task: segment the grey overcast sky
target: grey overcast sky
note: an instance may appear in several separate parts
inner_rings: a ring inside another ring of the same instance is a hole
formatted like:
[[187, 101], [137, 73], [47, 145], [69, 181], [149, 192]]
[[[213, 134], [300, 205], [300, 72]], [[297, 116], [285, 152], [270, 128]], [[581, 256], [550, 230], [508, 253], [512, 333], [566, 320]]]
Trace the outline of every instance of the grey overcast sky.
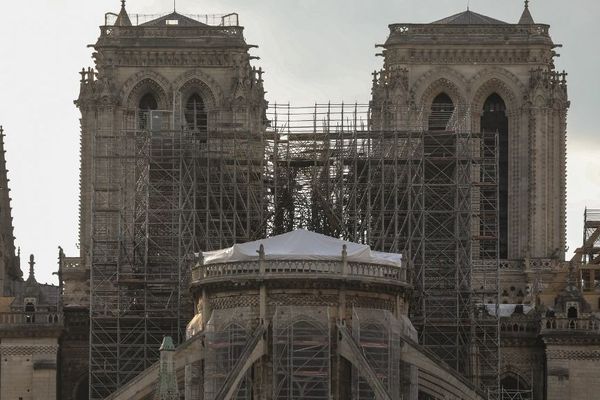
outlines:
[[[3, 0], [0, 7], [3, 17], [0, 26], [0, 125], [4, 125], [15, 230], [18, 245], [22, 250], [22, 268], [27, 275], [26, 261], [30, 252], [36, 255], [38, 281], [57, 282], [51, 273], [57, 269], [57, 246], [62, 245], [68, 255], [77, 255], [79, 132], [78, 112], [73, 104], [79, 89], [79, 69], [92, 65], [90, 44], [96, 42], [105, 12], [119, 12], [120, 0], [44, 0], [16, 1]], [[247, 41], [260, 46], [251, 52], [262, 59], [253, 63], [266, 70], [265, 79], [268, 100], [304, 104], [325, 101], [367, 102], [370, 96], [371, 72], [382, 66], [374, 45], [385, 41], [390, 22], [429, 22], [466, 10], [466, 0], [178, 0], [177, 9], [180, 13], [203, 14], [239, 13]], [[550, 24], [553, 41], [563, 44], [556, 67], [568, 71], [571, 105], [568, 124], [568, 244], [571, 250], [580, 245], [582, 238], [582, 218], [584, 207], [600, 208], [600, 162], [597, 126], [600, 119], [600, 23], [600, 3], [596, 0], [532, 0], [530, 8], [536, 22]], [[470, 10], [509, 22], [517, 22], [523, 9], [522, 0], [470, 0]], [[130, 13], [151, 14], [169, 12], [173, 6], [172, 0], [129, 0], [126, 7]]]

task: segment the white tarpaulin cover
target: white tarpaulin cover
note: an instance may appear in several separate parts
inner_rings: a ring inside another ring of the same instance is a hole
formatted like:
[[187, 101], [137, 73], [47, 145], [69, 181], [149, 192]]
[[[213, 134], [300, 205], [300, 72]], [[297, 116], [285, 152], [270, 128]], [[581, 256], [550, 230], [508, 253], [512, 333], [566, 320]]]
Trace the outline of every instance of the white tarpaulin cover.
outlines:
[[[510, 317], [515, 311], [517, 304], [498, 304], [498, 317]], [[485, 304], [489, 315], [494, 315], [496, 311], [496, 304]], [[524, 314], [528, 314], [534, 307], [527, 305], [522, 305]]]
[[370, 263], [397, 266], [401, 266], [401, 255], [397, 254], [372, 251], [369, 246], [345, 241], [305, 230], [298, 230], [265, 239], [235, 245], [229, 248], [202, 253], [205, 265], [223, 263], [258, 260], [259, 256], [258, 251], [261, 243], [264, 247], [265, 259], [270, 260], [341, 260], [343, 245], [346, 245], [347, 259], [350, 262]]

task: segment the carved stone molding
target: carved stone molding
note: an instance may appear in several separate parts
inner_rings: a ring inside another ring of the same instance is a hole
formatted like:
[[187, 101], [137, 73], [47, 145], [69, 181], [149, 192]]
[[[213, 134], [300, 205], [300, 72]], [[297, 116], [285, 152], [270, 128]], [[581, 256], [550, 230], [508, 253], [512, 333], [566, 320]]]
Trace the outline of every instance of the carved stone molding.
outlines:
[[408, 51], [394, 50], [389, 50], [386, 56], [387, 61], [393, 64], [457, 64], [457, 65], [474, 63], [483, 64], [490, 64], [523, 63], [536, 62], [547, 63], [551, 57], [546, 54], [533, 54], [528, 50], [468, 49], [432, 49], [414, 50], [412, 49]]
[[257, 295], [242, 295], [238, 296], [216, 297], [209, 299], [211, 309], [231, 309], [245, 307], [258, 307], [259, 303], [259, 299]]
[[426, 106], [430, 105], [435, 97], [442, 92], [447, 93], [455, 104], [466, 104], [466, 100], [468, 96], [467, 82], [464, 76], [451, 68], [444, 67], [440, 67], [429, 71], [418, 78], [412, 86], [412, 91], [415, 95], [416, 103]]
[[548, 360], [589, 360], [600, 361], [600, 350], [547, 350], [546, 352]]
[[113, 65], [121, 67], [126, 66], [148, 66], [152, 67], [157, 66], [182, 66], [186, 67], [203, 66], [217, 67], [222, 66], [230, 67], [235, 65], [237, 60], [244, 53], [233, 53], [229, 50], [225, 51], [130, 51], [120, 52], [110, 55], [105, 55], [101, 61], [110, 58], [109, 62]]
[[16, 345], [0, 345], [0, 357], [9, 356], [18, 356], [37, 355], [39, 354], [55, 356], [58, 351], [58, 345], [22, 345], [24, 346]]
[[183, 73], [176, 78], [172, 85], [175, 91], [182, 93], [183, 96], [188, 96], [192, 92], [197, 90], [205, 102], [205, 104], [209, 109], [221, 106], [223, 102], [224, 95], [221, 86], [210, 76], [201, 70], [199, 69], [192, 69]]
[[151, 91], [156, 97], [160, 109], [169, 109], [170, 99], [169, 95], [172, 91], [170, 81], [156, 71], [148, 70], [144, 70], [133, 75], [125, 81], [120, 92], [119, 96], [122, 100], [122, 104], [128, 108], [136, 108], [139, 100], [147, 91]]
[[473, 111], [477, 112], [483, 109], [483, 106], [487, 98], [494, 92], [499, 94], [505, 102], [508, 113], [514, 113], [522, 107], [526, 91], [526, 87], [519, 79], [519, 78], [506, 69], [497, 67], [491, 67], [483, 70], [475, 75], [468, 81], [468, 85], [471, 87], [474, 94], [471, 103]]

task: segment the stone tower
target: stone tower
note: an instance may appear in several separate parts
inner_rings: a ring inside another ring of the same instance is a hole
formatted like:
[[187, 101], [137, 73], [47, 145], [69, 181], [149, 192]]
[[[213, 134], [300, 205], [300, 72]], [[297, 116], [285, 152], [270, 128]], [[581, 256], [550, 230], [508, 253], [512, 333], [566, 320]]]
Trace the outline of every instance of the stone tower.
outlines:
[[9, 181], [7, 175], [6, 161], [5, 156], [3, 128], [0, 125], [0, 297], [4, 296], [8, 297], [16, 295], [16, 291], [15, 282], [22, 282], [22, 274], [19, 263], [19, 258], [15, 250], [13, 221], [12, 221], [10, 200], [10, 190], [8, 186]]
[[[499, 287], [519, 274], [521, 282], [507, 285], [516, 293], [527, 293], [525, 273], [565, 260], [566, 149], [566, 118], [569, 105], [565, 73], [556, 72], [554, 62], [557, 46], [551, 38], [548, 25], [534, 23], [527, 0], [519, 23], [508, 23], [468, 10], [428, 24], [399, 23], [390, 25], [390, 35], [381, 47], [385, 66], [374, 78], [372, 107], [375, 128], [421, 132], [423, 176], [417, 180], [424, 199], [416, 213], [418, 245], [412, 244], [417, 294], [412, 317], [420, 333], [420, 341], [461, 372], [479, 382], [487, 376], [489, 387], [496, 386], [499, 336], [493, 311], [484, 311], [485, 304], [498, 302]], [[480, 337], [493, 337], [486, 343], [478, 341]], [[498, 259], [501, 267], [498, 280]]]
[[81, 113], [81, 163], [80, 232], [81, 266], [90, 273], [90, 314], [91, 332], [90, 399], [104, 398], [158, 359], [158, 349], [164, 336], [171, 336], [177, 344], [182, 340], [184, 327], [192, 312], [187, 299], [189, 268], [197, 252], [261, 236], [265, 209], [262, 173], [264, 113], [266, 105], [260, 70], [251, 68], [249, 50], [236, 14], [192, 18], [176, 12], [154, 19], [127, 14], [124, 0], [119, 14], [108, 14], [94, 49], [95, 68], [81, 71], [81, 93], [76, 103]]
[[[438, 104], [449, 103], [468, 112], [470, 132], [499, 131], [499, 189], [500, 193], [499, 218], [499, 257], [505, 260], [523, 260], [529, 258], [551, 258], [564, 260], [565, 249], [566, 157], [566, 116], [569, 105], [566, 82], [566, 74], [557, 72], [554, 65], [557, 45], [551, 39], [548, 25], [535, 23], [527, 3], [518, 24], [506, 23], [469, 10], [429, 24], [390, 24], [390, 34], [383, 47], [384, 66], [382, 79], [376, 81], [373, 91], [373, 103], [388, 102], [421, 112], [424, 128], [428, 129], [428, 123]], [[411, 122], [411, 118], [404, 116], [394, 123], [401, 127]]]

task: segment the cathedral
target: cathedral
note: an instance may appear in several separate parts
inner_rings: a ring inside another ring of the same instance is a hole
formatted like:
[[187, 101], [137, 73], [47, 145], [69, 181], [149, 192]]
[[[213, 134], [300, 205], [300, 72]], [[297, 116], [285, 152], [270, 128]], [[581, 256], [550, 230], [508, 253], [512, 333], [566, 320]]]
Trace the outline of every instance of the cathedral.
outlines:
[[600, 285], [595, 274], [600, 262], [600, 210], [586, 210], [583, 244], [566, 260], [566, 191], [567, 73], [555, 70], [558, 45], [550, 37], [550, 26], [535, 21], [528, 2], [514, 24], [468, 10], [430, 23], [392, 23], [380, 51], [384, 66], [373, 73], [371, 98], [365, 103], [282, 105], [266, 101], [262, 68], [255, 66], [238, 14], [187, 16], [174, 11], [159, 17], [129, 14], [124, 0], [118, 13], [106, 13], [93, 53], [93, 66], [80, 71], [80, 92], [75, 104], [81, 114], [80, 159], [79, 254], [58, 253], [58, 287], [35, 281], [35, 258], [30, 256], [28, 279], [24, 279], [13, 233], [3, 135], [0, 144], [0, 399], [151, 399], [222, 400], [231, 399], [540, 400], [593, 399], [600, 390]]

